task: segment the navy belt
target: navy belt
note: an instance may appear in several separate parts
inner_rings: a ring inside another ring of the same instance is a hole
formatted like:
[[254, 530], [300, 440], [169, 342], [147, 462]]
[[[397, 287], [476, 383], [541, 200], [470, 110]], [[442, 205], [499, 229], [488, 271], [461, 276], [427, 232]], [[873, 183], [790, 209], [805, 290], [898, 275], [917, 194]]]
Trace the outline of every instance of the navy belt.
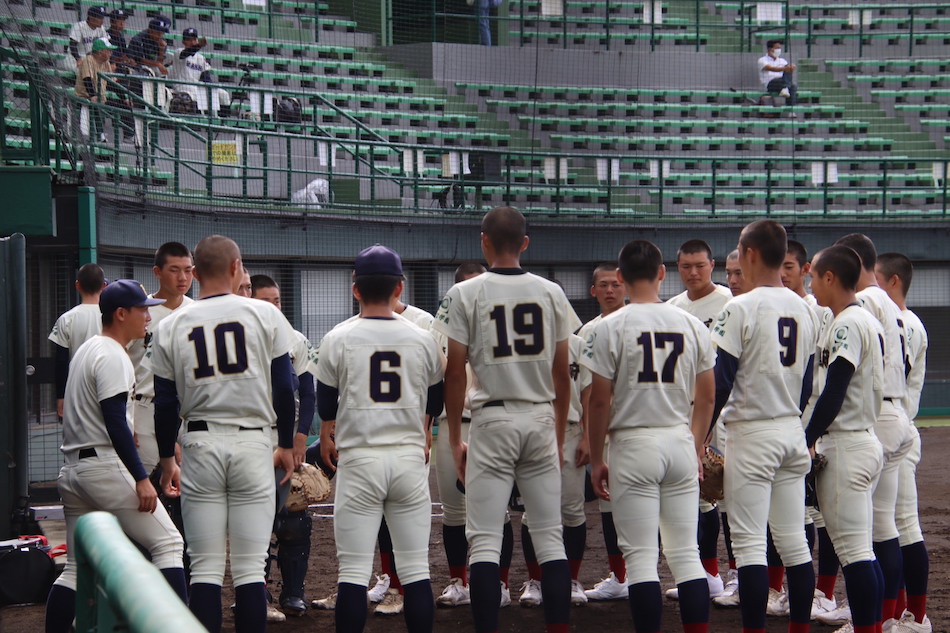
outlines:
[[461, 420], [462, 423], [469, 423], [471, 422], [471, 418], [469, 417], [462, 417]]
[[[209, 431], [208, 422], [203, 420], [196, 420], [187, 422], [187, 432]], [[239, 427], [238, 431], [258, 431], [262, 429], [251, 427]]]
[[95, 448], [85, 448], [79, 450], [78, 455], [78, 459], [83, 459], [93, 457], [97, 457], [97, 453]]
[[503, 407], [505, 404], [504, 400], [494, 400], [492, 401], [487, 402], [482, 406], [485, 407]]

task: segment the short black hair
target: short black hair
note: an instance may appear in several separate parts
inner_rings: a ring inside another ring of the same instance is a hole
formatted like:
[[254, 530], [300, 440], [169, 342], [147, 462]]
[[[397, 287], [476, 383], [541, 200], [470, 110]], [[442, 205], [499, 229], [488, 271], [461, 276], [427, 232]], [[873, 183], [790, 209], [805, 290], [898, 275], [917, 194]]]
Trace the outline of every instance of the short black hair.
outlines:
[[270, 276], [262, 274], [257, 274], [250, 277], [252, 297], [254, 296], [259, 289], [266, 288], [279, 288], [278, 284]]
[[713, 257], [712, 251], [709, 245], [704, 240], [698, 239], [692, 239], [683, 243], [679, 248], [677, 254], [677, 263], [681, 255], [705, 252], [709, 260], [712, 261]]
[[363, 275], [354, 277], [353, 282], [360, 294], [363, 303], [368, 304], [374, 304], [389, 303], [392, 297], [394, 291], [398, 284], [403, 281], [403, 277], [391, 275]]
[[766, 48], [767, 50], [771, 50], [776, 44], [784, 44], [784, 40], [778, 39], [771, 39], [773, 40], [768, 40], [766, 44]]
[[902, 293], [905, 298], [910, 290], [913, 274], [913, 266], [911, 260], [904, 254], [893, 252], [889, 252], [878, 255], [877, 260], [877, 266], [881, 271], [884, 276], [889, 279], [896, 274], [900, 280]]
[[105, 282], [105, 276], [101, 267], [94, 263], [86, 263], [78, 270], [76, 280], [82, 293], [90, 295], [95, 294], [101, 291]]
[[873, 270], [875, 266], [877, 258], [876, 248], [871, 240], [866, 235], [858, 233], [852, 233], [838, 239], [834, 244], [848, 246], [856, 252], [861, 259], [864, 270]]
[[742, 230], [739, 240], [739, 244], [742, 249], [755, 248], [760, 254], [764, 265], [769, 268], [774, 269], [780, 268], [784, 260], [787, 249], [787, 236], [783, 226], [774, 220], [764, 219], [750, 223]]
[[625, 282], [629, 284], [642, 280], [651, 281], [658, 277], [660, 268], [663, 263], [662, 254], [659, 248], [651, 242], [644, 240], [635, 240], [626, 244], [621, 251], [618, 258], [618, 267]]
[[859, 279], [861, 275], [862, 261], [857, 252], [845, 245], [835, 244], [819, 252], [816, 256], [816, 263], [812, 268], [812, 274], [822, 275], [826, 272], [831, 271], [846, 290], [855, 290]]
[[178, 242], [168, 242], [163, 244], [156, 250], [154, 258], [154, 266], [161, 269], [166, 265], [168, 257], [183, 257], [192, 258], [191, 251], [185, 245]]
[[526, 220], [520, 212], [510, 207], [501, 206], [493, 209], [484, 216], [481, 223], [481, 230], [488, 238], [494, 249], [500, 253], [516, 255], [520, 253], [526, 234]]
[[114, 317], [115, 311], [110, 312], [101, 314], [101, 322], [104, 327], [108, 327], [112, 325], [114, 321]]
[[481, 274], [487, 271], [485, 268], [480, 262], [467, 262], [458, 266], [455, 272], [454, 281], [458, 283], [471, 276]]
[[795, 240], [789, 239], [787, 242], [787, 254], [794, 255], [800, 266], [803, 267], [808, 261], [807, 252], [803, 244]]
[[605, 262], [597, 265], [594, 269], [592, 273], [591, 280], [591, 287], [595, 286], [597, 282], [597, 277], [599, 273], [604, 272], [609, 272], [613, 273], [617, 270], [617, 266], [615, 263]]

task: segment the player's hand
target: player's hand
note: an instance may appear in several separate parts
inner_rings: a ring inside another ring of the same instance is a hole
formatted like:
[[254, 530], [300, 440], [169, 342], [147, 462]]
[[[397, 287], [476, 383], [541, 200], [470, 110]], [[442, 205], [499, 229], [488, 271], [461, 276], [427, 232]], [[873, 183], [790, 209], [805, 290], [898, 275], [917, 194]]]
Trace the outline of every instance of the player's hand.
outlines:
[[136, 492], [139, 502], [138, 512], [143, 512], [152, 513], [156, 510], [158, 494], [148, 477], [135, 483]]
[[595, 494], [600, 498], [607, 501], [611, 500], [608, 488], [609, 482], [609, 469], [607, 463], [601, 463], [592, 465], [591, 480]]
[[335, 446], [335, 441], [331, 435], [329, 438], [325, 438], [321, 437], [320, 446], [321, 457], [325, 465], [335, 472], [337, 469], [338, 457], [338, 453]]
[[704, 479], [704, 470], [701, 456], [697, 454], [698, 477], [699, 482], [702, 482]]
[[168, 69], [165, 65], [160, 63], [157, 67], [161, 73], [161, 74], [166, 76], [170, 73]]
[[467, 443], [462, 442], [452, 447], [453, 458], [456, 465], [457, 478], [464, 484], [465, 482], [465, 476], [467, 461]]
[[580, 468], [590, 463], [590, 458], [589, 441], [585, 433], [582, 436], [578, 444], [574, 457], [574, 465], [576, 468]]
[[161, 458], [160, 463], [162, 474], [160, 484], [163, 493], [166, 497], [175, 498], [180, 496], [180, 470], [177, 458]]
[[200, 37], [198, 41], [198, 46], [202, 48], [206, 46], [208, 42], [206, 37]]
[[304, 463], [306, 454], [308, 435], [301, 433], [296, 433], [294, 437], [293, 457], [294, 459], [294, 470]]
[[274, 467], [283, 468], [285, 473], [283, 478], [277, 485], [282, 486], [290, 480], [295, 470], [294, 459], [294, 453], [293, 449], [278, 447], [274, 452]]
[[64, 399], [60, 398], [61, 399], [57, 399], [57, 415], [61, 420], [64, 415]]
[[138, 448], [140, 447], [140, 444], [137, 433], [133, 432], [133, 439], [135, 447]]

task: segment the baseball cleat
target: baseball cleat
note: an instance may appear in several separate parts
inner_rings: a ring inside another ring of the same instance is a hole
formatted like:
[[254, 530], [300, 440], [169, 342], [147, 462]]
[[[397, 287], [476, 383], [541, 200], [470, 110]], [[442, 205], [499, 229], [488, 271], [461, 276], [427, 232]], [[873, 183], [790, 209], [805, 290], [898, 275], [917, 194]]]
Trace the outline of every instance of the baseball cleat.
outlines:
[[676, 601], [678, 600], [678, 587], [672, 587], [664, 592], [666, 599]]
[[299, 617], [304, 615], [307, 609], [306, 603], [302, 598], [294, 596], [283, 598], [280, 602], [281, 611], [285, 614], [290, 616]]
[[768, 596], [768, 601], [766, 610], [766, 614], [772, 616], [778, 616], [783, 617], [789, 615], [789, 610], [787, 594], [784, 592], [780, 592], [770, 588]]
[[842, 601], [841, 605], [836, 609], [830, 612], [816, 615], [816, 620], [824, 624], [841, 626], [851, 621], [851, 611], [846, 601]]
[[367, 591], [367, 597], [370, 603], [379, 603], [384, 599], [390, 586], [390, 576], [384, 573], [378, 576], [376, 584], [372, 588]]
[[510, 591], [507, 585], [503, 582], [501, 582], [500, 598], [500, 602], [499, 607], [502, 608], [510, 606], [511, 602]]
[[530, 608], [542, 605], [542, 597], [540, 580], [530, 579], [522, 585], [522, 593], [519, 599], [520, 606]]
[[588, 600], [600, 601], [628, 599], [628, 591], [626, 583], [619, 581], [613, 572], [609, 572], [609, 576], [599, 582], [591, 589], [584, 592]]
[[816, 589], [814, 595], [811, 613], [811, 619], [816, 619], [819, 614], [825, 614], [834, 611], [837, 607], [837, 603], [833, 595], [830, 599], [820, 590]]
[[932, 633], [932, 626], [928, 616], [925, 614], [921, 622], [917, 623], [913, 614], [909, 611], [905, 610], [893, 630], [894, 633]]
[[578, 580], [574, 579], [571, 582], [571, 603], [575, 606], [582, 606], [587, 604], [588, 600], [582, 584]]
[[286, 622], [286, 615], [269, 603], [267, 606], [266, 618], [267, 622]]
[[[718, 574], [714, 576], [707, 572], [706, 577], [710, 599], [715, 598], [723, 594], [724, 589], [724, 585], [722, 577]], [[665, 593], [666, 598], [670, 600], [678, 600], [678, 587], [674, 587], [667, 590]]]
[[404, 596], [396, 589], [391, 588], [386, 590], [386, 594], [382, 601], [376, 606], [374, 613], [378, 615], [397, 615], [402, 613], [404, 608]]
[[713, 604], [719, 607], [727, 608], [739, 607], [738, 574], [737, 570], [729, 570], [726, 575], [724, 587], [718, 596], [712, 598]]
[[836, 629], [834, 633], [854, 633], [854, 628], [852, 623], [849, 621], [844, 624], [844, 625], [837, 629]]
[[889, 618], [883, 622], [881, 632], [884, 633], [895, 633], [898, 624], [898, 620], [894, 618]]
[[452, 607], [471, 604], [469, 587], [465, 586], [460, 578], [452, 578], [441, 594], [436, 600], [437, 606], [444, 607]]
[[323, 599], [319, 599], [311, 601], [311, 607], [315, 609], [324, 610], [335, 610], [335, 606], [337, 598], [337, 592], [330, 593], [330, 595]]
[[780, 96], [785, 97], [787, 98], [791, 96], [790, 92], [787, 88], [783, 88], [779, 93]]

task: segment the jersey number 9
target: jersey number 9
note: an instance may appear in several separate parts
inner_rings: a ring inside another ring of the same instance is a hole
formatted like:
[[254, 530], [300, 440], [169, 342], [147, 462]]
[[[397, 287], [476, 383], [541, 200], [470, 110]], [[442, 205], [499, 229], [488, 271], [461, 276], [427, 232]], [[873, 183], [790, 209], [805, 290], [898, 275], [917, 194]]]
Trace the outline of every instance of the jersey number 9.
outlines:
[[779, 343], [784, 349], [779, 351], [779, 356], [781, 364], [786, 367], [790, 367], [795, 364], [797, 355], [797, 334], [798, 326], [795, 318], [785, 317], [778, 318], [778, 337]]

